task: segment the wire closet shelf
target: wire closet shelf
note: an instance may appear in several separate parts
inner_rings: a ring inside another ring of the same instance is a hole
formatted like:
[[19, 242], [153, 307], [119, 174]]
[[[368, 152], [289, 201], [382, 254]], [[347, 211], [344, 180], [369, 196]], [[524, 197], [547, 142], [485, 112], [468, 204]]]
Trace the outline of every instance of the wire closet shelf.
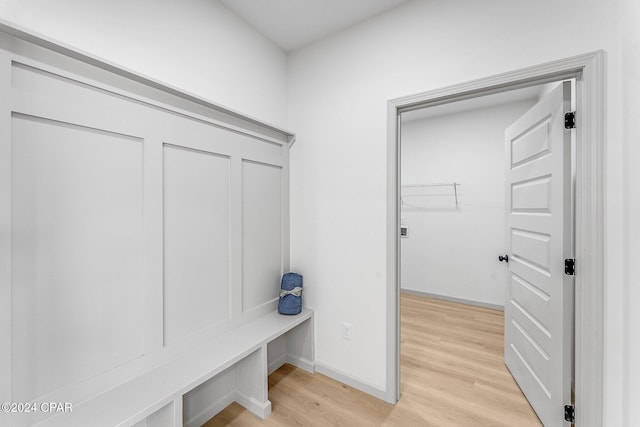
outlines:
[[404, 197], [419, 197], [442, 196], [453, 196], [455, 201], [455, 207], [458, 208], [458, 191], [461, 184], [457, 182], [452, 182], [448, 183], [438, 183], [416, 184], [401, 185], [401, 205], [404, 205]]

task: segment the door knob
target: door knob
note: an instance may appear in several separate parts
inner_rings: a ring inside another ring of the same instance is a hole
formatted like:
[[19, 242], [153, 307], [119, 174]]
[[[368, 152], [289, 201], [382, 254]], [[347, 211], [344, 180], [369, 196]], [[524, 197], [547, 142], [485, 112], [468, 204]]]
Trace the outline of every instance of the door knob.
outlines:
[[508, 263], [509, 262], [509, 258], [508, 255], [499, 255], [498, 259], [502, 262], [503, 261]]

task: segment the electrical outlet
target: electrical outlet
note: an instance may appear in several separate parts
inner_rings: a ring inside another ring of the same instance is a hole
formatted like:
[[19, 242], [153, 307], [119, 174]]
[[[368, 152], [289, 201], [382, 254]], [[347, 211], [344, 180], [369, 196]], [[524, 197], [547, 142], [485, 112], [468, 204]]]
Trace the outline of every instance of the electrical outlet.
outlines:
[[350, 323], [344, 322], [342, 324], [342, 335], [343, 339], [347, 340], [351, 340], [352, 338], [352, 326]]

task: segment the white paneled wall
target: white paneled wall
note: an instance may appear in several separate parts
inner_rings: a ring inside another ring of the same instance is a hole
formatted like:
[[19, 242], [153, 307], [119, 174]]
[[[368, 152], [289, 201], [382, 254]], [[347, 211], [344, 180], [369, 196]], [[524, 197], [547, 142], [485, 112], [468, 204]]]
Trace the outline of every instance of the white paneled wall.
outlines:
[[282, 170], [279, 166], [248, 161], [242, 161], [243, 203], [242, 217], [243, 243], [242, 310], [248, 311], [258, 308], [277, 299], [279, 289], [263, 287], [265, 281], [278, 282], [282, 273], [278, 267], [282, 261], [282, 227], [281, 190]]
[[140, 318], [142, 279], [142, 141], [115, 133], [100, 131], [73, 123], [57, 121], [15, 113], [11, 119], [12, 137], [12, 298], [12, 325], [13, 401], [29, 401], [59, 388], [85, 379], [138, 357], [143, 353], [142, 323]]
[[164, 145], [163, 149], [164, 251], [164, 343], [169, 344], [194, 331], [217, 324], [230, 318], [230, 277], [229, 273], [230, 253], [229, 249], [230, 227], [229, 219], [230, 171], [230, 158], [208, 152], [182, 148], [178, 146]]
[[[10, 275], [0, 275], [0, 311], [10, 314], [0, 321], [0, 358], [4, 369], [0, 381], [0, 402], [80, 402], [155, 368], [252, 319], [275, 310], [281, 275], [288, 267], [288, 153], [290, 133], [256, 122], [203, 101], [191, 102], [137, 81], [128, 79], [2, 34], [0, 38], [0, 88], [6, 101], [0, 105], [1, 128], [11, 130], [0, 139], [0, 157], [2, 229], [2, 264], [10, 266]], [[35, 413], [11, 419], [14, 425], [30, 425], [49, 414]], [[204, 388], [189, 393], [189, 406], [212, 399]], [[255, 357], [267, 357], [260, 351]]]

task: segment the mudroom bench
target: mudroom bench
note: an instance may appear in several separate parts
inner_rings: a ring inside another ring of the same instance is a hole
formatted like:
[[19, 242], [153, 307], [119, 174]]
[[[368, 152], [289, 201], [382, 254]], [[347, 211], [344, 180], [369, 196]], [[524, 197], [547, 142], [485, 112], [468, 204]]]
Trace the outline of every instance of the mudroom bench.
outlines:
[[103, 393], [73, 408], [72, 412], [58, 414], [36, 425], [49, 427], [58, 426], [167, 426], [200, 426], [235, 400], [261, 419], [271, 413], [271, 403], [268, 399], [267, 376], [286, 362], [308, 371], [314, 372], [313, 335], [313, 311], [305, 309], [301, 314], [293, 316], [283, 316], [274, 311], [217, 337], [190, 354], [179, 358]]

